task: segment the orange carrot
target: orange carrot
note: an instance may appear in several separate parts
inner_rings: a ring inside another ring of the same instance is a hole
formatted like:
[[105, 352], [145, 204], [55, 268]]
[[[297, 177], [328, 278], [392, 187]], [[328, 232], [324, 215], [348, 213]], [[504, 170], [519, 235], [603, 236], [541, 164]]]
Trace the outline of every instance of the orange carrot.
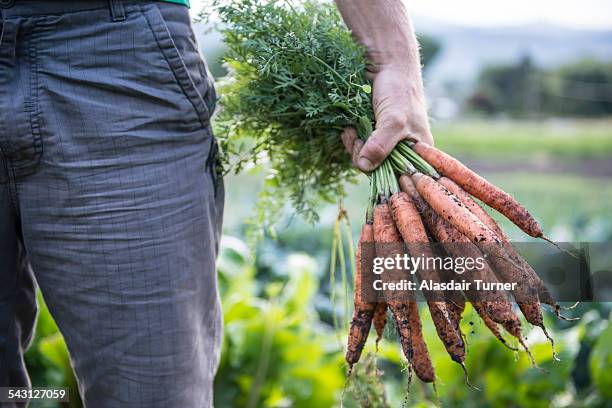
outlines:
[[355, 290], [354, 295], [354, 312], [349, 331], [348, 344], [345, 359], [349, 365], [350, 370], [354, 364], [358, 362], [369, 333], [375, 309], [376, 303], [367, 302], [363, 302], [362, 297], [361, 283], [362, 279], [362, 264], [361, 260], [362, 256], [362, 246], [366, 243], [374, 241], [373, 225], [366, 223], [362, 229], [356, 254]]
[[442, 217], [473, 242], [483, 242], [500, 243], [493, 231], [488, 228], [455, 196], [451, 193], [443, 186], [428, 176], [420, 173], [413, 173], [412, 179], [418, 192], [434, 211]]
[[[502, 242], [510, 258], [523, 269], [527, 272], [530, 285], [537, 288], [539, 300], [543, 303], [547, 304], [554, 308], [556, 314], [559, 316], [560, 306], [555, 302], [550, 293], [541, 279], [529, 264], [516, 251], [509, 241], [509, 239], [497, 223], [469, 194], [453, 181], [446, 177], [442, 177], [437, 181], [444, 186], [462, 201], [470, 210], [475, 215], [488, 227], [494, 232]], [[533, 324], [537, 324], [536, 323], [529, 321]]]
[[[417, 208], [405, 192], [401, 192], [392, 195], [389, 201], [392, 211], [392, 215], [404, 241], [408, 245], [409, 251], [417, 251], [426, 258], [433, 258], [433, 254], [426, 231]], [[425, 295], [435, 328], [447, 351], [454, 361], [463, 364], [465, 357], [465, 347], [461, 334], [450, 321], [446, 304], [441, 301], [445, 297], [442, 291], [425, 291]], [[437, 269], [420, 268], [415, 272], [421, 281], [441, 282]]]
[[453, 157], [423, 142], [418, 142], [411, 147], [424, 159], [432, 165], [436, 170], [454, 181], [470, 194], [479, 199], [505, 216], [530, 236], [538, 238], [545, 236], [540, 225], [522, 205], [509, 194], [502, 190], [468, 168]]
[[377, 346], [380, 341], [382, 340], [387, 320], [387, 306], [386, 302], [382, 301], [377, 303], [374, 313], [373, 319], [373, 323], [377, 336], [376, 342]]
[[496, 322], [492, 320], [486, 312], [484, 306], [481, 302], [473, 302], [472, 304], [474, 308], [485, 324], [486, 326], [497, 339], [505, 346], [514, 351], [518, 350], [514, 347], [510, 346], [502, 335]]
[[[421, 191], [413, 176], [412, 180], [402, 175], [399, 182], [400, 187], [405, 189], [416, 203], [422, 214], [422, 218], [430, 232], [439, 242], [450, 243], [461, 243], [461, 249], [454, 244], [445, 246], [451, 256], [476, 258], [481, 255], [480, 247], [470, 244], [470, 240], [457, 229], [441, 218], [424, 199], [418, 195]], [[468, 289], [465, 293], [472, 303], [480, 302], [488, 316], [495, 322], [500, 324], [512, 335], [517, 338], [527, 353], [535, 367], [535, 361], [530, 351], [522, 337], [520, 320], [512, 310], [510, 303], [502, 291], [493, 290], [484, 295]], [[465, 274], [465, 279], [475, 281], [476, 279], [493, 283], [497, 282], [496, 276], [485, 262], [485, 266], [482, 270], [474, 269]], [[478, 241], [496, 242], [488, 245], [494, 254], [493, 258], [505, 258], [498, 252], [497, 237], [493, 240], [489, 239]], [[467, 209], [462, 203], [459, 207]], [[491, 234], [495, 234], [489, 229], [485, 227]]]
[[[444, 247], [450, 255], [456, 257], [470, 257], [474, 259], [482, 256], [480, 249], [475, 245], [471, 243], [469, 239], [448, 223], [437, 214], [433, 210], [425, 200], [418, 195], [417, 188], [407, 176], [401, 176], [400, 181], [400, 187], [411, 194], [411, 198], [415, 201], [422, 215], [422, 219], [430, 232], [438, 242], [449, 244]], [[502, 291], [494, 290], [490, 291], [485, 295], [472, 290], [467, 290], [466, 295], [473, 303], [480, 302], [484, 305], [490, 317], [499, 324], [509, 324], [515, 321], [516, 317], [512, 310], [511, 305]], [[485, 263], [484, 267], [481, 271], [475, 268], [464, 274], [464, 279], [469, 282], [473, 282], [478, 279], [487, 282], [498, 282], [489, 266]]]
[[413, 348], [413, 358], [412, 362], [415, 372], [420, 379], [425, 382], [435, 382], [435, 371], [429, 355], [427, 347], [424, 340], [417, 302], [411, 301], [409, 304], [409, 317], [411, 332], [411, 337]]
[[[414, 309], [417, 303], [413, 300], [405, 301], [393, 300], [397, 296], [392, 293], [385, 293], [387, 304], [395, 321], [403, 352], [419, 378], [426, 382], [434, 381], [434, 371], [420, 330], [420, 321], [418, 315], [418, 308], [415, 314]], [[390, 207], [387, 203], [381, 203], [374, 208], [374, 236], [377, 257], [393, 257], [395, 252], [392, 246], [402, 243], [402, 238], [394, 223]], [[392, 271], [386, 271], [383, 275], [383, 280], [387, 279], [400, 278], [402, 274]], [[419, 326], [415, 326], [418, 320]]]

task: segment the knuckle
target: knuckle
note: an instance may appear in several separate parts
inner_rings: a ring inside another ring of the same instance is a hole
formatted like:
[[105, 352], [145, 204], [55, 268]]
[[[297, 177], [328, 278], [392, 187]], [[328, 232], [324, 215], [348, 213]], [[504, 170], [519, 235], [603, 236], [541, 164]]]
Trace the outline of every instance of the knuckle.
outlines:
[[408, 115], [405, 113], [398, 110], [393, 110], [388, 113], [385, 116], [382, 123], [381, 122], [382, 127], [393, 129], [401, 129], [406, 128], [407, 124]]
[[362, 151], [363, 155], [367, 155], [369, 159], [380, 160], [384, 158], [387, 154], [387, 149], [385, 143], [379, 140], [379, 137], [372, 136], [368, 140]]

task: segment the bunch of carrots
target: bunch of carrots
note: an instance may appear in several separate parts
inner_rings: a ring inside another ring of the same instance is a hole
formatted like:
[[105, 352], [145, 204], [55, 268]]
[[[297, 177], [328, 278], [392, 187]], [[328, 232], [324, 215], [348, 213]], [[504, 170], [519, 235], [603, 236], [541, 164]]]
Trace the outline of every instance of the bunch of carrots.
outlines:
[[[416, 300], [367, 302], [362, 299], [362, 275], [373, 271], [362, 269], [367, 262], [362, 264], [362, 246], [373, 242], [377, 257], [388, 257], [391, 243], [426, 244], [432, 242], [463, 244], [443, 246], [451, 257], [479, 256], [487, 255], [487, 265], [481, 270], [473, 270], [465, 274], [466, 279], [488, 281], [517, 282], [516, 290], [512, 293], [522, 313], [528, 322], [541, 328], [551, 343], [555, 359], [554, 342], [545, 329], [540, 303], [552, 306], [558, 318], [567, 319], [560, 314], [561, 307], [556, 303], [542, 281], [530, 265], [514, 250], [507, 237], [495, 221], [478, 203], [474, 197], [501, 213], [530, 236], [548, 240], [539, 224], [522, 205], [509, 194], [486, 180], [449, 155], [423, 142], [412, 143], [401, 142], [386, 161], [371, 174], [372, 195], [356, 254], [354, 313], [349, 332], [346, 360], [350, 368], [358, 362], [372, 323], [378, 335], [377, 342], [381, 339], [389, 309], [395, 323], [403, 352], [414, 372], [423, 382], [435, 382], [435, 373], [422, 333], [422, 327]], [[500, 326], [516, 338], [535, 365], [535, 361], [523, 339], [521, 322], [503, 291], [493, 291], [485, 297], [468, 289], [463, 295], [459, 292], [446, 297], [431, 293], [425, 293], [429, 311], [438, 334], [452, 360], [461, 365], [467, 377], [465, 366], [466, 349], [460, 323], [467, 298], [490, 331], [507, 347], [516, 351], [502, 336]], [[420, 269], [415, 272], [419, 280], [443, 280], [442, 271]], [[419, 252], [428, 251], [426, 246], [419, 246]]]
[[[365, 73], [367, 62], [363, 47], [356, 43], [332, 4], [315, 0], [212, 0], [227, 50], [224, 59], [229, 73], [220, 86], [220, 110], [215, 120], [224, 165], [237, 171], [265, 162], [266, 182], [251, 224], [262, 226], [276, 219], [287, 202], [308, 219], [317, 220], [316, 206], [322, 202], [332, 202], [344, 195], [344, 185], [355, 180], [355, 171], [339, 136], [345, 127], [354, 127], [362, 140], [366, 140], [377, 125], [372, 103], [372, 87]], [[428, 382], [434, 381], [435, 374], [422, 333], [417, 301], [398, 301], [387, 295], [385, 303], [362, 300], [362, 278], [373, 271], [362, 270], [361, 249], [364, 243], [373, 243], [377, 257], [387, 257], [393, 243], [422, 244], [433, 242], [462, 244], [445, 246], [451, 258], [488, 256], [486, 268], [465, 273], [464, 278], [489, 282], [519, 282], [512, 294], [527, 322], [542, 328], [550, 340], [543, 323], [541, 303], [552, 306], [559, 317], [560, 309], [531, 266], [513, 249], [503, 231], [474, 198], [497, 210], [531, 236], [546, 239], [539, 224], [519, 202], [448, 155], [427, 144], [402, 141], [370, 176], [371, 196], [356, 258], [354, 314], [350, 329], [346, 359], [350, 367], [358, 362], [372, 324], [380, 339], [390, 310], [398, 330], [403, 352], [419, 378]], [[470, 301], [486, 325], [499, 340], [511, 347], [502, 337], [501, 328], [513, 335], [529, 354], [522, 336], [521, 322], [504, 291], [493, 291], [485, 296], [466, 289], [447, 298], [437, 293], [424, 293], [436, 330], [451, 358], [464, 367], [466, 348], [460, 327], [465, 301]], [[415, 273], [422, 280], [443, 280], [442, 271], [422, 269]]]

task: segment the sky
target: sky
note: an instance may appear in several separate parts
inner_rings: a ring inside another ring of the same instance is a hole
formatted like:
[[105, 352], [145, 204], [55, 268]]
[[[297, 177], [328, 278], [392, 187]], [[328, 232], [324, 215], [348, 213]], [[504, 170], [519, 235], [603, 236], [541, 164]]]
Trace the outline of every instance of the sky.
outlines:
[[[565, 26], [571, 28], [600, 30], [605, 29], [612, 29], [612, 0], [513, 0], [509, 1], [485, 0], [405, 0], [408, 10], [412, 14], [461, 25], [478, 26], [515, 25], [534, 22], [539, 22]], [[197, 13], [201, 8], [204, 0], [191, 0], [192, 6], [192, 13]]]

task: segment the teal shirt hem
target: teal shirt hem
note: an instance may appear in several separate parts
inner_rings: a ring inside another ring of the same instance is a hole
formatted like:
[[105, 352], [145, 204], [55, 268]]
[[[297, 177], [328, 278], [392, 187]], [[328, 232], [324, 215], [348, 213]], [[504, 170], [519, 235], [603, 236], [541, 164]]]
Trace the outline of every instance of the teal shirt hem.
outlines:
[[187, 7], [191, 7], [190, 6], [189, 0], [163, 0], [161, 1], [172, 3], [183, 5]]

